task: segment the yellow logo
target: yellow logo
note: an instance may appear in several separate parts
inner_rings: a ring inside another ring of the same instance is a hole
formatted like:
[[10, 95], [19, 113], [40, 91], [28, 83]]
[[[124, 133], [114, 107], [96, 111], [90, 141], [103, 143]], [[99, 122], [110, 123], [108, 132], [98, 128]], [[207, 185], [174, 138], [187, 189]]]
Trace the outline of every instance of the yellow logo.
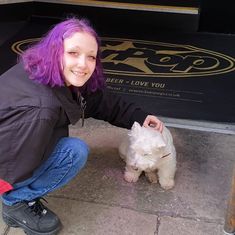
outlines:
[[[117, 38], [108, 38], [104, 37], [102, 40], [102, 44], [101, 48], [102, 52], [102, 61], [105, 73], [111, 75], [122, 75], [136, 77], [184, 77], [207, 76], [227, 73], [235, 70], [235, 59], [224, 54], [189, 45], [175, 44], [151, 41]], [[17, 42], [12, 45], [12, 50], [18, 54], [20, 54], [28, 44], [38, 41], [41, 38], [33, 38], [20, 41]]]
[[173, 44], [160, 42], [137, 40], [132, 39], [102, 38], [103, 45], [102, 46], [103, 63], [105, 71], [107, 74], [131, 76], [164, 77], [185, 77], [206, 76], [231, 72], [235, 69], [235, 59], [229, 56], [213, 51], [188, 45]]

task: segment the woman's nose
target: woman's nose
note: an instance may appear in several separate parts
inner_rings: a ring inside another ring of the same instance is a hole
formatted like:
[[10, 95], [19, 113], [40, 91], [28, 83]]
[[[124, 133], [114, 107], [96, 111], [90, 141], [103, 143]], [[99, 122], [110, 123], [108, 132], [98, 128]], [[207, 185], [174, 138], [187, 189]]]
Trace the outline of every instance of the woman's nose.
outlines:
[[80, 55], [78, 58], [77, 62], [79, 66], [84, 67], [86, 66], [86, 57], [84, 55]]

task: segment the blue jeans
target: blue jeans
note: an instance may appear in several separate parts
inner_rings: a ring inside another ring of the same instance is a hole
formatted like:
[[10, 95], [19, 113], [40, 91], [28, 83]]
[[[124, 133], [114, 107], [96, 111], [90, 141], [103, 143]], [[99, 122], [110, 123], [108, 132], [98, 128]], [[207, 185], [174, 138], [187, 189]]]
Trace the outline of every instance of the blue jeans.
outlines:
[[63, 186], [68, 183], [71, 179], [75, 177], [78, 173], [84, 166], [87, 160], [89, 149], [85, 142], [77, 138], [69, 137], [65, 137], [60, 140], [57, 144], [54, 150], [51, 155], [39, 168], [35, 170], [32, 177], [24, 181], [17, 183], [13, 185], [13, 190], [2, 195], [3, 203], [10, 206], [16, 203], [24, 201], [30, 201], [36, 198], [41, 197]]

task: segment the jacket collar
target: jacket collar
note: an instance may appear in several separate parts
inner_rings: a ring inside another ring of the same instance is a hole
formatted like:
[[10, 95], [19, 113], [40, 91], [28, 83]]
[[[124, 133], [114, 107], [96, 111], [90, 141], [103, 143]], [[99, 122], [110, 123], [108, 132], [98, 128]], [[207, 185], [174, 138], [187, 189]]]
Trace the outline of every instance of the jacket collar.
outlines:
[[53, 91], [55, 95], [58, 99], [66, 113], [71, 124], [75, 124], [80, 118], [82, 114], [81, 108], [80, 106], [73, 97], [72, 94], [71, 90], [68, 87], [64, 86], [62, 87], [55, 87], [54, 86]]

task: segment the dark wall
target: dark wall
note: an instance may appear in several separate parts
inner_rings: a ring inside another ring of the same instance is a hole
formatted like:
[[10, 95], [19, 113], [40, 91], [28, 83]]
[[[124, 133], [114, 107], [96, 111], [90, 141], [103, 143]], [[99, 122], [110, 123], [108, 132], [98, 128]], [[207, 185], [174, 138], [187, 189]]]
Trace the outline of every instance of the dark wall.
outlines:
[[33, 10], [33, 2], [26, 2], [28, 3], [23, 3], [5, 4], [1, 4], [0, 7], [0, 21], [3, 22], [7, 21], [7, 22], [11, 21], [15, 21], [19, 20], [19, 21], [23, 20], [27, 20], [32, 14]]
[[193, 32], [197, 31], [198, 27], [198, 17], [190, 14], [180, 14], [159, 12], [155, 12], [140, 10], [114, 9], [108, 8], [94, 7], [90, 7], [74, 5], [70, 5], [42, 3], [38, 3], [34, 2], [34, 15], [47, 16], [62, 17], [73, 13], [82, 17], [86, 17], [92, 21], [100, 31], [104, 28], [123, 32], [124, 30], [130, 31], [134, 31], [138, 33], [153, 32], [157, 30], [164, 31], [189, 31]]
[[203, 31], [221, 33], [235, 33], [235, 1], [233, 0], [225, 0], [221, 1], [215, 0], [201, 0], [201, 10], [199, 27], [199, 31]]
[[29, 4], [27, 3], [12, 4], [0, 5], [0, 19], [5, 21], [24, 18], [26, 19], [32, 15], [36, 15], [42, 17], [63, 17], [71, 13], [89, 18], [101, 31], [104, 28], [114, 29], [122, 32], [126, 30], [130, 31], [131, 30], [143, 34], [146, 32], [153, 32], [157, 30], [164, 31], [187, 31], [194, 32], [198, 30], [199, 15], [189, 14], [182, 14], [163, 12], [156, 12], [140, 10], [115, 9], [96, 7], [89, 7], [76, 5], [62, 4], [50, 3], [34, 2]]
[[[6, 4], [0, 5], [0, 21], [2, 22], [6, 21], [27, 20], [32, 14], [49, 16], [60, 17], [69, 12], [79, 12], [82, 16], [86, 15], [93, 21], [97, 22], [96, 17], [97, 15], [102, 29], [102, 23], [110, 24], [110, 27], [116, 27], [121, 18], [124, 25], [128, 23], [131, 30], [132, 26], [141, 25], [142, 29], [153, 28], [157, 28], [162, 29], [166, 28], [169, 30], [177, 30], [181, 31], [185, 29], [188, 31], [213, 32], [218, 33], [235, 33], [235, 1], [231, 0], [225, 0], [221, 1], [215, 0], [201, 0], [199, 4], [200, 6], [200, 16], [197, 18], [190, 18], [190, 16], [181, 16], [184, 20], [173, 14], [172, 16], [173, 20], [171, 21], [169, 15], [146, 12], [147, 13], [135, 11], [131, 13], [132, 17], [128, 18], [129, 12], [124, 10], [115, 10], [105, 9], [101, 11], [101, 8], [92, 8], [86, 9], [86, 7], [72, 6], [61, 4], [31, 3], [26, 3]], [[171, 23], [174, 22], [174, 25]]]

